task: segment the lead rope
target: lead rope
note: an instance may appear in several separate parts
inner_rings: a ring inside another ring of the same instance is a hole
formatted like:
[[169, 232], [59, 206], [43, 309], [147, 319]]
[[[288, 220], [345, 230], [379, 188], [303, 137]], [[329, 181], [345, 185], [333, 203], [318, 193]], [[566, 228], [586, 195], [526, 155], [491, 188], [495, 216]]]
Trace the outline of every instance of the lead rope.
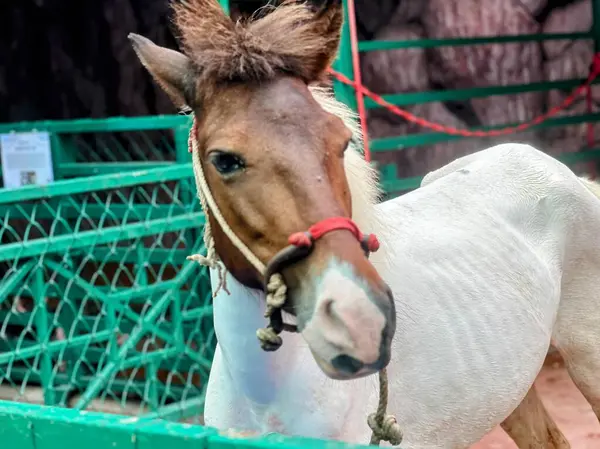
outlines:
[[[267, 268], [236, 235], [226, 222], [215, 202], [207, 183], [201, 166], [196, 135], [197, 122], [194, 118], [188, 141], [189, 152], [191, 152], [198, 195], [206, 220], [204, 228], [204, 241], [207, 251], [206, 257], [200, 254], [189, 255], [187, 259], [217, 270], [219, 278], [218, 285], [213, 294], [213, 299], [221, 289], [229, 293], [226, 287], [226, 278], [223, 265], [218, 259], [212, 235], [208, 212], [210, 210], [220, 227], [233, 244], [263, 277]], [[396, 446], [402, 442], [402, 433], [395, 416], [386, 414], [388, 398], [388, 384], [387, 371], [384, 367], [379, 373], [379, 401], [377, 411], [368, 416], [367, 422], [372, 432], [370, 444], [378, 446], [382, 440]], [[281, 309], [285, 303], [287, 290], [283, 277], [278, 273], [273, 273], [269, 279], [267, 285], [265, 318], [270, 318], [275, 311]], [[270, 325], [257, 330], [256, 334], [263, 349], [272, 351], [278, 349], [282, 344], [282, 339]]]

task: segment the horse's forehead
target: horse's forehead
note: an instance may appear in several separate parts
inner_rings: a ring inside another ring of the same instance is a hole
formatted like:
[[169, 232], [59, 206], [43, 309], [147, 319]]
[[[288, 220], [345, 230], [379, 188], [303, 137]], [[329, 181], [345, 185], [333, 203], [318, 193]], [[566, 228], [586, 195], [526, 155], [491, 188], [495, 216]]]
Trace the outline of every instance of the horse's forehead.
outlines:
[[256, 100], [257, 104], [261, 104], [273, 108], [284, 108], [300, 106], [305, 107], [318, 107], [318, 104], [310, 92], [306, 84], [297, 79], [286, 77], [271, 80], [267, 83], [261, 84], [255, 92]]

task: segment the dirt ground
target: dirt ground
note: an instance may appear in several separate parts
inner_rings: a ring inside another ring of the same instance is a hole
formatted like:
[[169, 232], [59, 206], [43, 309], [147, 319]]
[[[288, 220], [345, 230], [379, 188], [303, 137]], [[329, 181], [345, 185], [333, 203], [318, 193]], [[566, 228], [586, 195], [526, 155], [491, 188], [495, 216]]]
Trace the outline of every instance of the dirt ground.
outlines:
[[[571, 381], [559, 357], [553, 357], [548, 359], [542, 372], [536, 382], [536, 387], [548, 411], [571, 444], [571, 449], [600, 449], [600, 425], [587, 402]], [[470, 449], [518, 449], [509, 437], [498, 427]]]

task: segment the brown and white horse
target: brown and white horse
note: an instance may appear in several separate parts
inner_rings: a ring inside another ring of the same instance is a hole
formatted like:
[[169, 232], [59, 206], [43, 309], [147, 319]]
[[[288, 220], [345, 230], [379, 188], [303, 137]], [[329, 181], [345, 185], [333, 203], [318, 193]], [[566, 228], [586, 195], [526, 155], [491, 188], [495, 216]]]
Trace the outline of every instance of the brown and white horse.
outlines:
[[[327, 0], [319, 8], [287, 1], [273, 11], [247, 23], [234, 23], [224, 14], [216, 0], [188, 0], [175, 4], [175, 22], [182, 39], [183, 53], [159, 47], [139, 35], [130, 35], [139, 59], [178, 106], [191, 108], [196, 118], [190, 140], [199, 193], [209, 219], [208, 260], [215, 290], [214, 319], [218, 345], [208, 386], [205, 419], [209, 426], [337, 439], [367, 444], [369, 431], [364, 416], [378, 405], [375, 372], [387, 367], [390, 392], [389, 405], [404, 433], [404, 449], [465, 449], [500, 422], [522, 448], [565, 447], [565, 441], [546, 414], [532, 387], [551, 342], [561, 351], [579, 388], [600, 416], [600, 318], [595, 281], [600, 277], [600, 206], [595, 185], [581, 180], [557, 161], [528, 146], [514, 144], [500, 145], [458, 160], [427, 176], [419, 190], [379, 205], [375, 173], [359, 152], [360, 135], [353, 115], [319, 85], [336, 55], [343, 15], [340, 1]], [[267, 314], [271, 325], [260, 334], [263, 347], [276, 352], [261, 351], [254, 334]], [[285, 321], [295, 319], [298, 333], [281, 333]]]

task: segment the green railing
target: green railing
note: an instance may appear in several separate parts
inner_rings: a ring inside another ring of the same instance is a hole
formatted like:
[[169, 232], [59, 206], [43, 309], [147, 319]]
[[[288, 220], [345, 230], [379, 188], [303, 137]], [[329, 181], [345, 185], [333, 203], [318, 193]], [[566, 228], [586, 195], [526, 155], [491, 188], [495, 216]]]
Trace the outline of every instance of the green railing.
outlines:
[[0, 134], [14, 132], [43, 131], [50, 132], [55, 179], [60, 179], [114, 173], [133, 170], [165, 167], [177, 163], [184, 163], [189, 161], [187, 141], [190, 124], [190, 116], [178, 115], [162, 115], [156, 116], [128, 118], [117, 117], [100, 120], [88, 119], [81, 120], [24, 122], [0, 124]]
[[361, 449], [367, 446], [349, 445], [334, 441], [326, 441], [304, 438], [295, 438], [272, 434], [261, 438], [237, 437], [229, 433], [220, 434], [214, 429], [169, 422], [150, 418], [135, 419], [125, 416], [112, 416], [93, 412], [83, 413], [76, 411], [4, 402], [0, 401], [0, 436], [4, 448], [13, 449], [51, 449], [84, 447], [92, 449], [279, 449], [283, 447], [291, 449]]
[[[600, 0], [592, 0], [594, 21], [592, 29], [588, 32], [549, 34], [535, 34], [465, 38], [362, 41], [358, 42], [358, 50], [362, 53], [367, 52], [402, 49], [452, 47], [469, 45], [498, 44], [568, 40], [594, 40], [596, 51], [600, 51]], [[548, 92], [554, 90], [571, 91], [583, 83], [585, 79], [572, 79], [515, 85], [478, 87], [465, 89], [455, 89], [392, 94], [382, 96], [386, 101], [398, 107], [433, 102], [462, 101], [485, 97], [533, 92]], [[437, 132], [425, 132], [421, 133], [369, 140], [371, 153], [393, 151], [401, 151], [405, 149], [466, 138]], [[352, 80], [355, 79], [353, 66], [349, 22], [352, 18], [348, 17], [348, 0], [344, 0], [346, 15], [339, 55], [333, 68]], [[380, 167], [387, 194], [392, 195], [419, 187], [422, 177], [398, 178], [395, 165]], [[576, 125], [600, 121], [600, 113], [586, 113], [552, 118], [529, 130], [535, 130]], [[570, 153], [557, 157], [572, 166], [580, 163], [600, 160], [600, 148], [581, 148], [580, 153]], [[334, 85], [337, 97], [357, 110], [356, 95], [353, 88], [335, 80]], [[519, 123], [508, 123], [501, 126], [480, 127], [476, 130], [492, 130], [515, 126]], [[369, 98], [365, 98], [365, 109], [373, 109], [381, 107]]]
[[[186, 139], [180, 138], [189, 128], [189, 117], [170, 117], [27, 123], [1, 125], [0, 132], [46, 130], [52, 133], [53, 154], [58, 156], [57, 168], [71, 177], [82, 172], [88, 174], [90, 167], [102, 175], [59, 180], [49, 185], [0, 190], [0, 398], [80, 409], [92, 409], [174, 419], [200, 419], [203, 408], [204, 394], [215, 343], [208, 272], [185, 258], [192, 253], [201, 252], [204, 216], [197, 201], [191, 163], [180, 163], [177, 159], [189, 158]], [[80, 148], [72, 146], [75, 136], [94, 136], [96, 146], [80, 147], [92, 154], [101, 147], [97, 142], [116, 142], [115, 132], [134, 134], [171, 130], [171, 144], [165, 135], [157, 140], [147, 138], [134, 145], [141, 152], [137, 161], [125, 153], [132, 148], [131, 140], [106, 148], [113, 157], [107, 161], [88, 162], [85, 158], [66, 163], [61, 157]], [[162, 155], [162, 163], [144, 160], [144, 155]]]

